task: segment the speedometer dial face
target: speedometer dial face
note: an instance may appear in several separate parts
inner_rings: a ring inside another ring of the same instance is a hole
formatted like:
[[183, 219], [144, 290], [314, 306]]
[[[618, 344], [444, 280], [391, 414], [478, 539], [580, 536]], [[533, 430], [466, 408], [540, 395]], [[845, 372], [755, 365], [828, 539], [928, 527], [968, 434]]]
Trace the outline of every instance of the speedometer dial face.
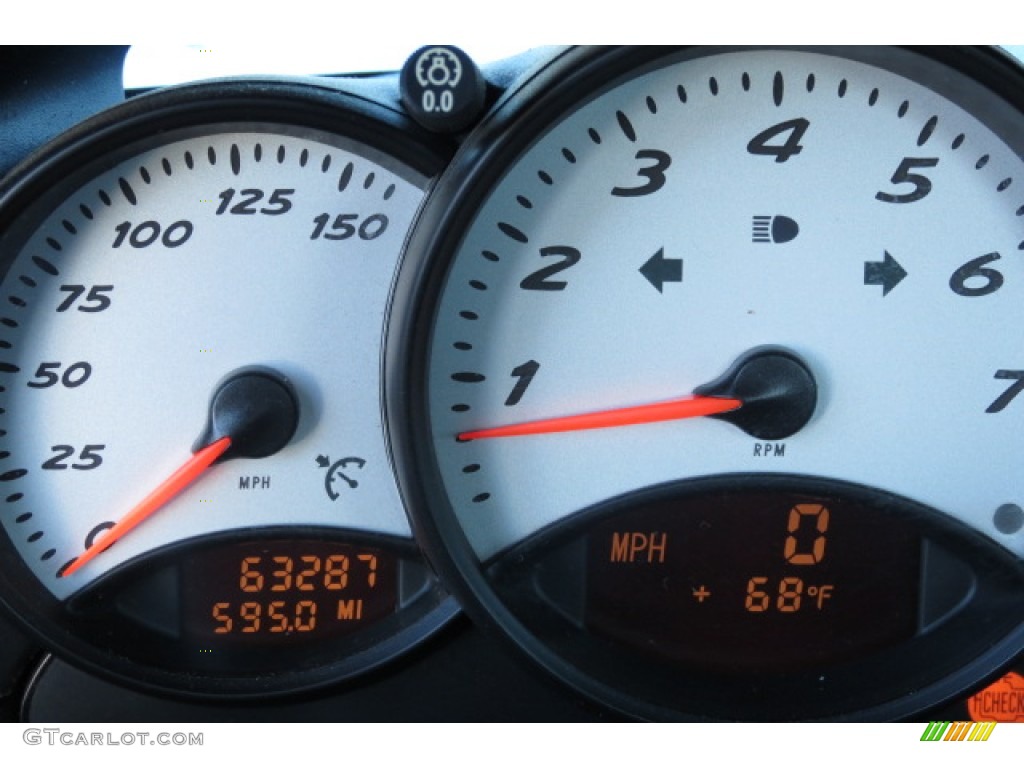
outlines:
[[383, 438], [379, 373], [384, 315], [401, 244], [438, 159], [392, 128], [366, 104], [316, 89], [267, 84], [254, 99], [250, 86], [208, 86], [169, 92], [105, 116], [51, 150], [7, 190], [3, 239], [2, 424], [4, 573], [12, 604], [51, 642], [68, 643], [67, 654], [104, 665], [109, 654], [114, 673], [203, 692], [283, 690], [325, 682], [373, 666], [432, 630], [451, 610], [416, 555]]
[[[1020, 75], [995, 57], [965, 55], [949, 64], [903, 49], [573, 52], [515, 96], [479, 136], [494, 145], [480, 162], [458, 159], [446, 186], [451, 214], [427, 212], [413, 243], [441, 262], [415, 285], [420, 309], [403, 332], [427, 351], [402, 381], [406, 392], [422, 381], [429, 422], [407, 436], [407, 456], [427, 478], [417, 488], [423, 528], [472, 601], [544, 665], [591, 695], [636, 714], [671, 718], [700, 711], [723, 717], [901, 716], [934, 702], [1010, 658], [1022, 645], [1021, 555], [1022, 366], [1016, 332], [1024, 306], [1024, 117], [975, 78], [1020, 82]], [[985, 601], [1000, 603], [996, 625], [964, 639]]]

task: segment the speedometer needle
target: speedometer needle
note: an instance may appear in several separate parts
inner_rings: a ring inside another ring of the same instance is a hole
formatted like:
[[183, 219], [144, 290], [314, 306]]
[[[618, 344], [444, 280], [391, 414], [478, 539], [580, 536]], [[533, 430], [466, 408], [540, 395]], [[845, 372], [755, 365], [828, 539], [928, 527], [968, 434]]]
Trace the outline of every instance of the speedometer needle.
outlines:
[[551, 418], [460, 433], [457, 437], [461, 440], [532, 435], [625, 426], [722, 414], [739, 408], [744, 404], [740, 399], [728, 398], [691, 396], [667, 401], [637, 406], [622, 407], [562, 417]]
[[64, 570], [63, 576], [70, 576], [94, 559], [97, 555], [147, 519], [192, 484], [219, 458], [230, 448], [232, 441], [230, 437], [223, 437], [195, 453], [180, 467], [104, 534], [100, 535], [89, 547]]
[[622, 407], [581, 414], [543, 419], [522, 423], [466, 431], [457, 434], [458, 441], [543, 434], [624, 426], [708, 416], [726, 421], [759, 439], [776, 440], [791, 436], [804, 427], [813, 415], [817, 400], [816, 382], [809, 368], [795, 353], [780, 347], [757, 347], [741, 355], [722, 376], [696, 389], [692, 396], [643, 405]]
[[247, 367], [235, 371], [217, 385], [209, 405], [207, 423], [191, 457], [111, 528], [96, 537], [86, 550], [60, 572], [61, 577], [71, 576], [197, 481], [212, 464], [222, 459], [268, 457], [282, 449], [294, 437], [299, 417], [298, 399], [289, 381], [275, 370], [259, 367]]

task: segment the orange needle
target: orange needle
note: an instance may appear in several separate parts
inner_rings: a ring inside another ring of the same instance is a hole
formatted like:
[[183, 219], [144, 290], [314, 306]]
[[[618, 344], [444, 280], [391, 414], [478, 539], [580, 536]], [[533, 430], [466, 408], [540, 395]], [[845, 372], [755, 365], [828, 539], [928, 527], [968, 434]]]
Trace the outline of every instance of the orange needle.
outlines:
[[738, 399], [701, 396], [691, 396], [668, 401], [644, 405], [611, 409], [563, 417], [559, 417], [497, 427], [463, 432], [456, 436], [460, 440], [544, 434], [560, 432], [624, 426], [663, 421], [715, 415], [738, 409], [743, 405], [743, 401]]
[[61, 575], [66, 577], [71, 575], [95, 558], [99, 553], [117, 541], [165, 505], [199, 478], [231, 445], [231, 437], [223, 437], [195, 453], [180, 467], [104, 534], [100, 535]]

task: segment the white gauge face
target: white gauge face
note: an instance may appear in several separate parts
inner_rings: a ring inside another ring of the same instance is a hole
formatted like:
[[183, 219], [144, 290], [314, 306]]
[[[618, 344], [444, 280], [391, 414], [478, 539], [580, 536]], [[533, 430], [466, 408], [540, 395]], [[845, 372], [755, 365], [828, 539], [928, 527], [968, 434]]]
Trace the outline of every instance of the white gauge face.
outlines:
[[[64, 598], [123, 562], [167, 544], [213, 532], [274, 526], [315, 525], [408, 536], [409, 530], [387, 457], [381, 419], [379, 369], [383, 321], [398, 254], [425, 185], [424, 177], [365, 145], [314, 131], [266, 123], [239, 128], [224, 124], [173, 136], [90, 178], [41, 222], [14, 257], [4, 281], [5, 424], [0, 447], [5, 453], [2, 524], [24, 560], [53, 595]], [[215, 386], [229, 373], [250, 366], [268, 367], [291, 382], [299, 402], [300, 419], [290, 444], [270, 457], [222, 462], [73, 576], [59, 578], [58, 572], [187, 460], [204, 427]]]
[[[967, 110], [928, 88], [877, 66], [814, 52], [764, 50], [722, 54], [676, 62], [612, 87], [565, 117], [517, 159], [475, 216], [451, 266], [440, 300], [428, 371], [433, 443], [448, 498], [477, 555], [484, 561], [545, 528], [597, 503], [661, 483], [733, 473], [782, 473], [843, 481], [906, 497], [964, 522], [1022, 556], [1020, 467], [1024, 461], [1024, 357], [1017, 330], [1024, 320], [1024, 167], [1019, 152]], [[457, 440], [471, 431], [592, 412], [606, 412], [684, 397], [719, 377], [742, 355], [765, 345], [784, 348], [804, 361], [817, 384], [817, 402], [809, 422], [784, 439], [763, 440], [716, 418], [691, 418], [619, 427]], [[978, 94], [971, 112], [987, 109], [992, 125], [1005, 119]]]

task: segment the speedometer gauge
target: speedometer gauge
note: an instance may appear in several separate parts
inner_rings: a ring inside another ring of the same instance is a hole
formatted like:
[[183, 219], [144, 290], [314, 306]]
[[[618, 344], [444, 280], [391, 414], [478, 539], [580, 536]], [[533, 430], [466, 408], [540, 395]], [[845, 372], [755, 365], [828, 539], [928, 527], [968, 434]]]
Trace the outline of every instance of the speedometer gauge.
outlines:
[[458, 155], [418, 223], [400, 296], [412, 306], [394, 332], [389, 404], [414, 515], [432, 557], [473, 609], [551, 672], [597, 700], [638, 717], [776, 719], [905, 717], [954, 695], [1010, 662], [1024, 648], [1024, 498], [1021, 487], [1024, 361], [1016, 330], [1024, 320], [1024, 77], [995, 51], [879, 48], [803, 49], [571, 49], [509, 96]]
[[131, 683], [199, 693], [267, 694], [323, 685], [374, 667], [432, 633], [454, 610], [417, 555], [391, 469], [382, 423], [379, 375], [383, 322], [398, 254], [426, 186], [444, 155], [384, 106], [315, 83], [231, 82], [173, 89], [137, 99], [82, 125], [16, 171], [0, 195], [0, 263], [3, 275], [0, 345], [0, 511], [3, 600], [52, 648], [68, 658]]

